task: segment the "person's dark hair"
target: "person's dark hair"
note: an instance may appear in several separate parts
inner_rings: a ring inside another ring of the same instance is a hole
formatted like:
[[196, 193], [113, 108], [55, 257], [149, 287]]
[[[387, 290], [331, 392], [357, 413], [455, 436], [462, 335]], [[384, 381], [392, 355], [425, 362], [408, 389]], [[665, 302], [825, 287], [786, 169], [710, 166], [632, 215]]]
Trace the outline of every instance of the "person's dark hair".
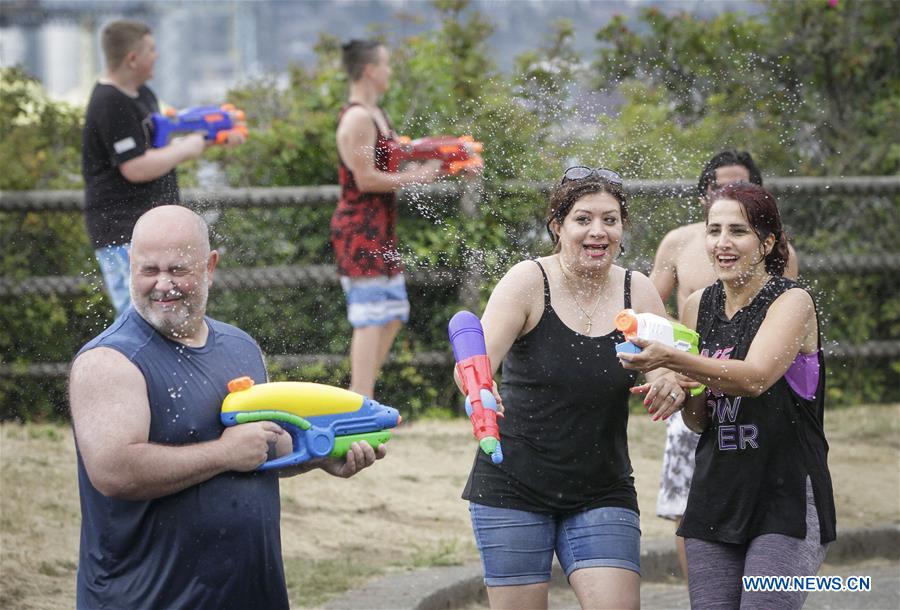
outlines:
[[555, 251], [559, 251], [560, 246], [558, 238], [549, 227], [554, 220], [561, 224], [576, 202], [586, 196], [596, 193], [608, 193], [618, 201], [623, 225], [628, 218], [627, 197], [623, 186], [594, 175], [583, 179], [567, 181], [554, 187], [550, 195], [547, 217], [547, 229], [555, 245]]
[[754, 162], [750, 153], [746, 151], [729, 150], [725, 150], [715, 155], [707, 162], [700, 175], [698, 183], [698, 192], [701, 199], [705, 199], [707, 195], [707, 190], [715, 181], [716, 168], [739, 165], [745, 167], [749, 173], [749, 181], [759, 186], [763, 186], [763, 179], [760, 171]]
[[379, 41], [372, 39], [360, 40], [356, 38], [342, 45], [342, 64], [351, 81], [356, 81], [360, 79], [366, 65], [376, 63], [378, 59], [377, 49], [383, 45]]
[[744, 210], [749, 224], [762, 243], [770, 234], [775, 236], [775, 244], [767, 256], [764, 252], [764, 244], [760, 244], [760, 258], [764, 261], [766, 271], [771, 274], [782, 276], [789, 256], [788, 239], [784, 232], [780, 215], [774, 196], [766, 190], [760, 186], [746, 182], [740, 182], [727, 185], [716, 191], [710, 197], [711, 204], [720, 200], [733, 200], [738, 202]]
[[123, 19], [110, 22], [103, 29], [101, 35], [101, 46], [103, 50], [107, 67], [112, 70], [118, 69], [128, 54], [137, 49], [144, 36], [152, 33], [151, 28], [146, 24], [139, 21]]

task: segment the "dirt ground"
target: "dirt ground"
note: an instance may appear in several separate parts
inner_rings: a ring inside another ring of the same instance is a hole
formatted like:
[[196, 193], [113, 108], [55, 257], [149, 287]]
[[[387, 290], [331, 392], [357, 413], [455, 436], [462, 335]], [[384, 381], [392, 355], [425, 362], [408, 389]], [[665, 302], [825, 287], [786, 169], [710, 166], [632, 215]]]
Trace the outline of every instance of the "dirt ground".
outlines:
[[[379, 574], [422, 567], [455, 564], [477, 559], [465, 503], [460, 497], [476, 447], [467, 420], [406, 422], [396, 433], [385, 460], [351, 480], [336, 479], [318, 471], [282, 481], [282, 535], [286, 574], [294, 608], [314, 608], [330, 597]], [[0, 434], [0, 608], [53, 609], [73, 606], [80, 518], [72, 434], [67, 426], [2, 424]], [[900, 405], [838, 409], [827, 414], [827, 431], [831, 446], [830, 463], [835, 488], [839, 528], [900, 522]], [[642, 534], [645, 540], [672, 535], [673, 525], [653, 515], [665, 434], [664, 426], [634, 415], [629, 426], [631, 454], [642, 512]]]

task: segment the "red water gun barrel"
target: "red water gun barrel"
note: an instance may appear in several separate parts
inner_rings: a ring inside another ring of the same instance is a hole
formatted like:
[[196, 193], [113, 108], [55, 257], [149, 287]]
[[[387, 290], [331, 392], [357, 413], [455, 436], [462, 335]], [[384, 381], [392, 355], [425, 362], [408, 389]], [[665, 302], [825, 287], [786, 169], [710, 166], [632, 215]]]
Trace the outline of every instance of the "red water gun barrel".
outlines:
[[473, 432], [482, 450], [489, 455], [494, 463], [501, 463], [503, 458], [497, 421], [498, 406], [492, 391], [493, 387], [492, 368], [486, 352], [483, 330], [479, 319], [469, 311], [460, 311], [451, 318], [448, 330], [456, 361], [456, 369], [460, 377], [466, 397], [466, 410], [473, 427]]

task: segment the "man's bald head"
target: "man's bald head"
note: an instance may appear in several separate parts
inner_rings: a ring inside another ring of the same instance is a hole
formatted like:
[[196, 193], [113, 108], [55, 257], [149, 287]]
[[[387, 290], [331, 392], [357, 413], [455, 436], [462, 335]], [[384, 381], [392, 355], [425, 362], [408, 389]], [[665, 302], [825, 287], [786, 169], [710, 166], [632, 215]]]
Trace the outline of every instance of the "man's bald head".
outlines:
[[199, 214], [183, 206], [177, 205], [166, 205], [153, 208], [142, 215], [134, 226], [132, 240], [132, 249], [148, 241], [158, 243], [162, 241], [180, 242], [182, 246], [191, 245], [205, 257], [210, 252], [209, 229], [207, 224]]
[[131, 295], [133, 304], [138, 313], [158, 331], [171, 339], [191, 345], [205, 341], [207, 327], [203, 322], [212, 275], [218, 260], [218, 253], [210, 250], [207, 224], [198, 214], [182, 206], [169, 205], [153, 208], [140, 217], [134, 228], [131, 245]]

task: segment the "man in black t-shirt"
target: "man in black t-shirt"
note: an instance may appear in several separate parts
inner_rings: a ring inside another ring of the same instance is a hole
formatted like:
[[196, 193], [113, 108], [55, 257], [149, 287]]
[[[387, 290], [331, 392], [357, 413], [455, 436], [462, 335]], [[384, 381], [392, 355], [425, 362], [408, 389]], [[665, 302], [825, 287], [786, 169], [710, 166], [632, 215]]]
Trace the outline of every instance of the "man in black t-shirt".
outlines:
[[144, 212], [159, 205], [177, 203], [180, 199], [175, 167], [182, 162], [199, 157], [205, 149], [204, 137], [196, 133], [173, 139], [167, 146], [152, 148], [151, 114], [160, 110], [157, 98], [145, 84], [152, 78], [157, 52], [150, 28], [142, 22], [122, 20], [112, 22], [103, 29], [101, 40], [107, 69], [94, 88], [86, 112], [83, 136], [83, 173], [85, 185], [85, 215], [87, 227], [109, 294], [118, 315], [130, 306], [128, 282], [129, 264], [128, 254], [133, 225]]

